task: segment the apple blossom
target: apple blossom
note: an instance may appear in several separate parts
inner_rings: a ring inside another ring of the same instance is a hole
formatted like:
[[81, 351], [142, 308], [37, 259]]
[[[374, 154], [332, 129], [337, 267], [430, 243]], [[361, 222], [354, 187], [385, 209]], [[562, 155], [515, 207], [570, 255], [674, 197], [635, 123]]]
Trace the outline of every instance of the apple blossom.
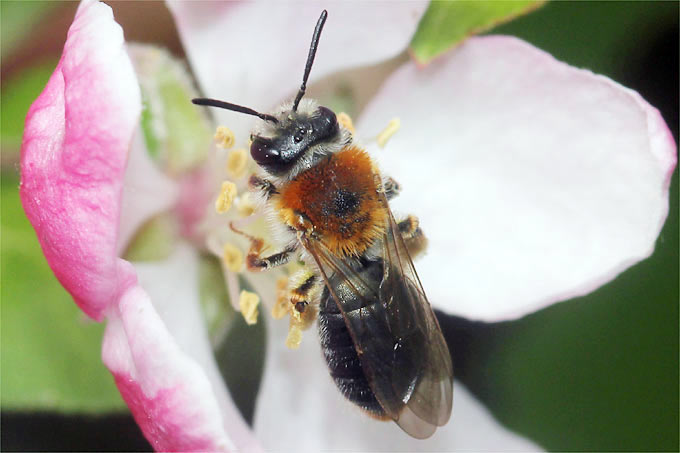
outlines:
[[[668, 211], [668, 187], [676, 159], [674, 142], [660, 114], [637, 94], [604, 77], [567, 66], [526, 43], [510, 37], [472, 38], [426, 67], [391, 58], [404, 51], [425, 7], [420, 3], [393, 4], [368, 31], [361, 20], [381, 9], [381, 4], [330, 4], [329, 19], [311, 79], [312, 83], [349, 68], [372, 67], [386, 78], [357, 121], [358, 138], [373, 137], [396, 115], [403, 125], [384, 150], [374, 152], [384, 169], [405, 188], [393, 206], [397, 212], [417, 214], [430, 241], [429, 253], [416, 265], [433, 305], [449, 313], [485, 320], [512, 319], [561, 300], [590, 292], [651, 253]], [[295, 352], [283, 347], [286, 325], [271, 321], [263, 385], [258, 398], [253, 431], [244, 423], [219, 375], [198, 300], [196, 245], [216, 252], [230, 239], [225, 217], [205, 209], [205, 191], [217, 192], [210, 169], [200, 169], [172, 180], [149, 161], [137, 129], [142, 108], [139, 84], [126, 50], [122, 32], [106, 5], [87, 0], [81, 3], [69, 33], [59, 65], [27, 116], [22, 149], [22, 202], [53, 272], [86, 314], [107, 324], [102, 356], [141, 429], [156, 450], [361, 449], [532, 449], [536, 446], [504, 429], [461, 386], [456, 386], [452, 421], [425, 443], [405, 438], [395, 425], [370, 421], [340, 398], [328, 376], [315, 339], [309, 336]], [[283, 4], [169, 3], [203, 93], [266, 111], [297, 91], [311, 28], [322, 6], [302, 3], [292, 11]], [[160, 263], [131, 263], [118, 257], [144, 219], [173, 208], [183, 223], [183, 235], [170, 258]], [[221, 111], [217, 117], [234, 132], [237, 147], [245, 145], [253, 118]], [[267, 304], [273, 304], [273, 276], [247, 276]], [[238, 289], [234, 270], [224, 267], [231, 294]], [[271, 40], [285, 33], [287, 38], [281, 47]]]

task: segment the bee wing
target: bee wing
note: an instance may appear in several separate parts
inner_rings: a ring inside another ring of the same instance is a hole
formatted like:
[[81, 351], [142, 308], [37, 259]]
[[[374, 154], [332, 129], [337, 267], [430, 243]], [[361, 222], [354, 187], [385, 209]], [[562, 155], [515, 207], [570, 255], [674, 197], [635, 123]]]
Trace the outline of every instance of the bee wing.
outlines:
[[[383, 194], [383, 202], [388, 206], [386, 227], [383, 242], [383, 259], [386, 264], [383, 279], [380, 286], [380, 301], [385, 305], [395, 338], [402, 340], [404, 348], [417, 346], [417, 338], [424, 338], [426, 346], [419, 353], [418, 372], [412, 392], [405, 402], [406, 406], [396, 421], [404, 430], [415, 437], [429, 437], [438, 426], [442, 426], [448, 422], [452, 408], [453, 372], [450, 353], [435, 315], [428, 300], [393, 215]], [[380, 402], [381, 396], [376, 393]]]
[[[383, 253], [383, 274], [380, 283], [361, 276], [353, 262], [341, 259], [331, 253], [323, 243], [310, 239], [302, 239], [303, 245], [314, 258], [330, 292], [342, 313], [353, 340], [368, 381], [377, 399], [385, 411], [404, 431], [417, 438], [427, 438], [448, 421], [451, 412], [453, 374], [450, 355], [437, 320], [428, 301], [386, 199], [383, 195], [383, 202], [387, 209], [386, 228], [382, 239]], [[350, 306], [346, 300], [361, 300], [359, 305]], [[350, 291], [354, 297], [339, 295], [338, 291]]]

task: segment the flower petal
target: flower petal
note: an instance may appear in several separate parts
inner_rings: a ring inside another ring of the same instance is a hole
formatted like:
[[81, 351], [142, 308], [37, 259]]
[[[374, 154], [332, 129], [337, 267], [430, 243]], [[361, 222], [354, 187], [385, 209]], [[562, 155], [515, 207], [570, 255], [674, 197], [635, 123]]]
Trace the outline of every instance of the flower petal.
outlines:
[[92, 318], [100, 320], [106, 307], [115, 300], [120, 284], [129, 277], [119, 274], [119, 264], [116, 255], [116, 243], [122, 186], [129, 145], [141, 111], [140, 92], [132, 66], [125, 50], [122, 30], [113, 20], [111, 9], [107, 5], [85, 0], [79, 7], [69, 32], [61, 60], [43, 92], [33, 104], [27, 116], [22, 147], [21, 174], [21, 200], [27, 215], [35, 229], [48, 262], [62, 284], [73, 296], [77, 304]]
[[495, 450], [510, 451], [515, 450], [528, 451], [541, 449], [529, 441], [504, 429], [461, 385], [455, 384], [452, 418], [446, 426], [439, 428], [432, 438], [423, 441], [411, 438], [394, 423], [373, 420], [341, 396], [330, 376], [319, 347], [318, 337], [314, 328], [305, 333], [300, 349], [291, 351], [284, 346], [287, 322], [275, 321], [269, 327], [272, 332], [269, 343], [264, 378], [257, 404], [254, 424], [256, 435], [266, 449], [281, 451], [412, 451]]
[[[310, 81], [318, 80], [337, 70], [379, 62], [397, 54], [406, 48], [426, 7], [427, 2], [304, 2], [295, 4], [271, 2], [186, 2], [172, 0], [167, 3], [173, 13], [185, 48], [201, 86], [206, 96], [245, 105], [260, 111], [268, 111], [287, 96], [292, 97], [300, 86], [311, 38], [317, 20], [324, 7], [328, 10], [328, 22], [323, 32]], [[226, 123], [237, 135], [248, 131], [253, 121], [246, 116], [219, 112], [217, 117], [228, 119]]]
[[133, 137], [129, 153], [129, 158], [124, 176], [123, 189], [117, 246], [118, 255], [121, 255], [143, 223], [153, 216], [169, 209], [177, 203], [182, 194], [179, 190], [178, 184], [162, 173], [151, 159], [144, 144], [141, 132], [139, 127]]
[[[113, 374], [120, 391], [147, 438], [157, 451], [199, 451], [231, 450], [258, 451], [259, 447], [228, 395], [214, 360], [199, 306], [196, 255], [187, 246], [180, 246], [168, 261], [160, 264], [136, 264], [141, 286], [136, 285], [127, 290], [121, 299], [116, 310], [106, 314], [109, 320], [104, 340], [103, 359]], [[151, 299], [142, 287], [150, 289]]]
[[409, 62], [395, 72], [365, 111], [359, 124], [362, 135], [377, 133], [392, 117], [400, 116], [402, 127], [380, 157], [384, 171], [402, 184], [403, 190], [393, 205], [398, 212], [417, 214], [430, 243], [428, 253], [416, 266], [432, 303], [451, 313], [487, 321], [515, 318], [561, 300], [583, 295], [616, 277], [623, 270], [650, 255], [668, 212], [668, 187], [676, 159], [676, 144], [658, 112], [634, 92], [589, 71], [572, 68], [524, 42], [510, 37], [472, 38], [454, 52], [422, 69]]

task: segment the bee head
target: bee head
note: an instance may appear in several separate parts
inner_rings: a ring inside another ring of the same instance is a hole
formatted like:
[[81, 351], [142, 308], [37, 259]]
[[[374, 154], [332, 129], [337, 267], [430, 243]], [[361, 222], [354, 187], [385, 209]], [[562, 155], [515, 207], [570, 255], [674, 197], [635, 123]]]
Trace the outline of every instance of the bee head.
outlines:
[[297, 111], [306, 90], [306, 85], [314, 60], [321, 32], [327, 17], [327, 11], [323, 10], [317, 22], [309, 51], [301, 86], [290, 108], [279, 115], [272, 115], [260, 113], [250, 108], [214, 99], [202, 98], [192, 99], [193, 104], [217, 107], [255, 116], [266, 122], [269, 126], [267, 135], [252, 135], [251, 155], [258, 164], [271, 174], [280, 175], [287, 171], [314, 145], [332, 140], [340, 134], [336, 116], [330, 109], [320, 106], [310, 108], [311, 104]]
[[332, 141], [338, 137], [339, 127], [335, 113], [326, 107], [320, 106], [310, 113], [295, 111], [291, 110], [283, 114], [282, 119], [275, 123], [271, 137], [257, 136], [252, 136], [252, 143], [250, 149], [251, 155], [255, 162], [272, 175], [279, 175], [287, 172], [310, 147], [322, 143]]

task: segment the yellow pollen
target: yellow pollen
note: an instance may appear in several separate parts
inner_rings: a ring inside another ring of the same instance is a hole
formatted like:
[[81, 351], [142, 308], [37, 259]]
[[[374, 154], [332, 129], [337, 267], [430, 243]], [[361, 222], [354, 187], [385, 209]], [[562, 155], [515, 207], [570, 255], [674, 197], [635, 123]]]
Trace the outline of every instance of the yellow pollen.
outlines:
[[298, 349], [302, 339], [302, 329], [300, 325], [296, 322], [292, 322], [292, 317], [291, 322], [285, 344], [290, 349]]
[[239, 178], [244, 175], [248, 160], [248, 155], [245, 149], [238, 149], [230, 152], [227, 159], [227, 170], [230, 175], [235, 178]]
[[387, 141], [399, 130], [400, 126], [400, 122], [399, 118], [395, 118], [390, 120], [388, 124], [384, 130], [378, 134], [377, 139], [376, 139], [379, 146], [382, 148], [386, 145]]
[[240, 294], [239, 301], [239, 306], [241, 313], [245, 320], [248, 325], [253, 325], [257, 323], [258, 311], [257, 307], [260, 301], [259, 297], [257, 294], [243, 290], [242, 290]]
[[245, 193], [238, 197], [235, 201], [235, 205], [239, 214], [243, 217], [247, 217], [251, 215], [255, 212], [256, 207], [253, 201], [249, 192], [245, 192]]
[[242, 270], [244, 261], [243, 258], [243, 253], [235, 246], [229, 243], [225, 243], [223, 247], [223, 253], [222, 257], [225, 265], [230, 271], [235, 272], [239, 272]]
[[222, 214], [228, 212], [231, 207], [233, 201], [237, 194], [237, 190], [236, 185], [230, 181], [226, 181], [222, 183], [220, 192], [215, 202], [215, 208], [216, 212]]
[[350, 116], [344, 112], [340, 112], [337, 116], [337, 120], [339, 124], [346, 128], [348, 130], [353, 134], [355, 134], [355, 129], [353, 123], [353, 122]]
[[218, 127], [214, 136], [214, 139], [217, 145], [222, 148], [228, 149], [232, 147], [234, 143], [235, 139], [234, 134], [230, 129], [225, 126], [218, 126]]
[[282, 277], [277, 280], [276, 287], [276, 301], [271, 311], [272, 317], [275, 319], [281, 319], [288, 314], [290, 305], [288, 301], [288, 280], [286, 277]]

